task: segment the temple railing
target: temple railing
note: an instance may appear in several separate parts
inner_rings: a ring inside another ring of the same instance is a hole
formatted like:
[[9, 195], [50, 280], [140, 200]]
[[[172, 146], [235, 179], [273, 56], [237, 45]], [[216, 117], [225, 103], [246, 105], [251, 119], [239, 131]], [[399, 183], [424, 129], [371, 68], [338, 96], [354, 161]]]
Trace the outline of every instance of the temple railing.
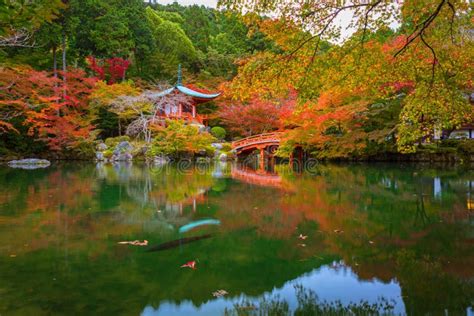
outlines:
[[255, 135], [242, 139], [232, 142], [232, 148], [238, 150], [246, 147], [250, 147], [261, 144], [274, 143], [279, 143], [282, 135], [282, 132], [274, 132], [270, 133], [267, 133]]

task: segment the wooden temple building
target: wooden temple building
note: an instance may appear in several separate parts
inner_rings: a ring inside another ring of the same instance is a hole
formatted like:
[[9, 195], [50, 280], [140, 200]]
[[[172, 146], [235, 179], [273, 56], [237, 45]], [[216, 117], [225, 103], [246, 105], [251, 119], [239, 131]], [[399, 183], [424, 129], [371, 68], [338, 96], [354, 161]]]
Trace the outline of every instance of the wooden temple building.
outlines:
[[162, 95], [166, 95], [172, 93], [180, 93], [191, 98], [191, 104], [168, 104], [162, 112], [163, 117], [171, 119], [181, 119], [189, 123], [204, 125], [206, 125], [207, 116], [197, 114], [197, 105], [211, 101], [218, 97], [220, 93], [209, 94], [201, 92], [185, 86], [182, 82], [182, 75], [181, 66], [179, 64], [177, 81], [176, 85], [159, 93]]

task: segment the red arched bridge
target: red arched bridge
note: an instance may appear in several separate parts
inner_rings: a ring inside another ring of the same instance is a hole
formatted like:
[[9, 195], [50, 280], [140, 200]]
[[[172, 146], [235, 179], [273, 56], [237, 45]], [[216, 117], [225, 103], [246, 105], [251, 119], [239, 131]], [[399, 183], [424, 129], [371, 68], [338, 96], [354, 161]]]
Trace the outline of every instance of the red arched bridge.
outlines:
[[[260, 151], [259, 152], [259, 168], [264, 171], [265, 167], [265, 161], [269, 158], [273, 158], [275, 153], [278, 148], [283, 137], [283, 132], [273, 132], [269, 133], [265, 133], [252, 136], [232, 142], [232, 147], [238, 157], [243, 155], [248, 154], [256, 150]], [[289, 159], [291, 166], [295, 158], [301, 162], [303, 159], [303, 150], [300, 146], [296, 146], [294, 150], [290, 155]], [[298, 155], [295, 157], [294, 155]]]
[[232, 142], [232, 147], [238, 157], [243, 154], [252, 152], [259, 149], [259, 165], [260, 169], [265, 170], [265, 162], [269, 156], [273, 156], [277, 149], [280, 143], [282, 136], [282, 132], [274, 132], [270, 133], [259, 134]]
[[232, 142], [232, 148], [236, 151], [237, 155], [245, 151], [261, 150], [265, 150], [269, 147], [277, 147], [279, 146], [282, 134], [281, 132], [274, 132], [270, 133], [259, 134], [252, 136]]

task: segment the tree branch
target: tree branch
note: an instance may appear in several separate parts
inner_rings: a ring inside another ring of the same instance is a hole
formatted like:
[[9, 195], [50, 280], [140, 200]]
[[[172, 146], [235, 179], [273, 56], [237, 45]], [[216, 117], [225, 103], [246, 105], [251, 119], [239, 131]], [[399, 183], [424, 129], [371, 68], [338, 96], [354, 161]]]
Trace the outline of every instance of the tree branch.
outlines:
[[[406, 43], [394, 54], [394, 58], [406, 51], [409, 46], [413, 43], [415, 39], [421, 37], [425, 31], [439, 14], [442, 8], [446, 3], [446, 0], [441, 0], [438, 5], [434, 12], [428, 16], [425, 20], [421, 22], [416, 25], [414, 30], [407, 38]], [[430, 48], [432, 47], [428, 46], [426, 47]]]
[[21, 30], [16, 30], [11, 33], [10, 35], [6, 36], [0, 36], [0, 47], [26, 47], [30, 48], [35, 46], [35, 42], [31, 43], [32, 38], [33, 34], [25, 29], [19, 29]]

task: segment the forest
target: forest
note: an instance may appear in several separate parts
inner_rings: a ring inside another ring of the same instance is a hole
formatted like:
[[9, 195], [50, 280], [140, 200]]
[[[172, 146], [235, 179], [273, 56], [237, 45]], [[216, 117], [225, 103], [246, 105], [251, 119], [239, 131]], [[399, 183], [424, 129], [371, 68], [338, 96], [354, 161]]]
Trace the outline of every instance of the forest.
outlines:
[[[228, 141], [272, 131], [282, 131], [284, 136], [276, 155], [288, 157], [297, 146], [319, 159], [353, 159], [389, 153], [450, 152], [474, 153], [474, 149], [464, 133], [454, 141], [455, 132], [472, 126], [474, 94], [474, 3], [462, 0], [416, 0], [395, 4], [390, 1], [369, 1], [333, 2], [307, 1], [300, 3], [276, 0], [221, 0], [217, 9], [202, 6], [160, 5], [153, 1], [131, 0], [48, 0], [22, 1], [2, 0], [0, 7], [0, 158], [37, 156], [66, 159], [92, 159], [98, 144], [104, 142], [110, 146], [129, 139], [143, 156], [213, 155], [212, 143]], [[222, 95], [216, 100], [197, 106], [198, 113], [207, 117], [208, 128], [199, 130], [183, 121], [155, 122], [154, 118], [163, 105], [185, 101], [174, 98], [150, 97], [154, 92], [175, 85], [179, 64], [183, 70], [183, 81], [189, 87], [204, 93], [218, 92]]]

